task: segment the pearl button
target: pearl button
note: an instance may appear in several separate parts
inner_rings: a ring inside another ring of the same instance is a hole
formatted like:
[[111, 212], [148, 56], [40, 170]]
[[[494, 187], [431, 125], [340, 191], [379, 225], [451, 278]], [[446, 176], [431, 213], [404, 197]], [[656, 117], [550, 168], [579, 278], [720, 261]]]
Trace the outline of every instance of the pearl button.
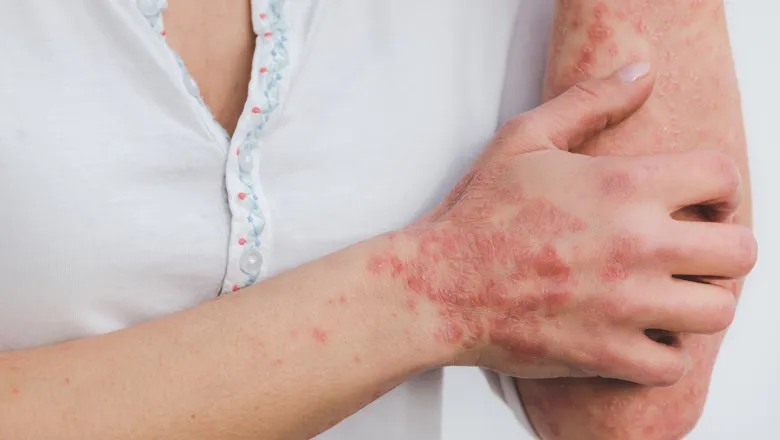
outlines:
[[144, 16], [148, 17], [152, 17], [156, 15], [162, 11], [165, 6], [166, 0], [137, 0], [137, 6], [140, 11]]
[[242, 173], [246, 173], [248, 174], [252, 172], [254, 167], [253, 157], [251, 153], [248, 148], [244, 148], [240, 150], [238, 157], [238, 164], [239, 168]]
[[196, 83], [192, 77], [185, 71], [183, 73], [183, 79], [185, 87], [190, 94], [195, 97], [200, 97], [200, 91]]
[[248, 249], [241, 257], [240, 262], [240, 267], [242, 271], [248, 275], [255, 277], [259, 274], [261, 269], [263, 260], [260, 252], [256, 249]]

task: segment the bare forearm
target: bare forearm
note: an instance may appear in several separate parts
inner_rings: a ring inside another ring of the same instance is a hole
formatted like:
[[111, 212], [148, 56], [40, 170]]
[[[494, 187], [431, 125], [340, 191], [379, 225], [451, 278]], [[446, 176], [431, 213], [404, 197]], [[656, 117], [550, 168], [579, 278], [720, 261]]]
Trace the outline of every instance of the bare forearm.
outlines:
[[[739, 97], [721, 2], [713, 0], [662, 1], [650, 2], [631, 0], [558, 0], [545, 85], [545, 98], [549, 99], [573, 84], [591, 77], [603, 76], [618, 66], [642, 59], [651, 63], [658, 78], [654, 93], [642, 109], [628, 120], [588, 143], [578, 152], [590, 155], [634, 155], [698, 149], [718, 149], [736, 160], [742, 172], [745, 194], [736, 221], [750, 225], [749, 180]], [[649, 388], [601, 380], [517, 381], [523, 400], [536, 428], [544, 438], [587, 439], [679, 439], [698, 419], [705, 399], [712, 367], [723, 335], [683, 336], [681, 342], [693, 356], [692, 369], [683, 381], [669, 388]], [[679, 212], [676, 218], [691, 217], [691, 212]]]
[[420, 342], [419, 335], [431, 333], [411, 315], [400, 293], [377, 277], [366, 275], [366, 263], [375, 245], [370, 241], [255, 286], [185, 312], [115, 333], [49, 347], [0, 354], [0, 438], [9, 439], [187, 439], [301, 439], [310, 437], [358, 410], [414, 373], [437, 363], [441, 355]]

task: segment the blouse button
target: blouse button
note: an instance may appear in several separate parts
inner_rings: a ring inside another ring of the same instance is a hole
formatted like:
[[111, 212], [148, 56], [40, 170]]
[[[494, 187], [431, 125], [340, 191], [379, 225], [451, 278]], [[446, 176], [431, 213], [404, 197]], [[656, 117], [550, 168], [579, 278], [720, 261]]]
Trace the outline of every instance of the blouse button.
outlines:
[[238, 157], [238, 165], [241, 172], [248, 174], [252, 172], [254, 163], [253, 162], [253, 157], [251, 153], [248, 148], [244, 148], [240, 150]]
[[152, 17], [156, 15], [161, 12], [164, 8], [165, 2], [167, 0], [137, 0], [137, 6], [140, 11], [144, 16], [148, 17]]
[[248, 275], [255, 277], [260, 273], [261, 268], [263, 259], [261, 253], [256, 249], [249, 249], [241, 256], [240, 263], [240, 267], [242, 271]]

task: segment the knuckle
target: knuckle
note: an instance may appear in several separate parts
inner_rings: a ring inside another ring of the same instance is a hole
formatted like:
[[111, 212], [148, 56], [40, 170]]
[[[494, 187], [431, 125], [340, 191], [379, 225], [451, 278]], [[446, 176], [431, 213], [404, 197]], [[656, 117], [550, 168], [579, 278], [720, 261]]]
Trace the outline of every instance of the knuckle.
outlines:
[[616, 237], [612, 244], [612, 250], [613, 256], [620, 261], [628, 263], [635, 263], [643, 260], [656, 254], [658, 250], [664, 246], [663, 242], [659, 238], [657, 233], [652, 226], [646, 220], [642, 221], [636, 220], [626, 227], [626, 232]]
[[582, 364], [588, 368], [595, 371], [603, 371], [611, 368], [618, 364], [622, 361], [622, 356], [620, 352], [614, 348], [611, 344], [607, 342], [606, 338], [597, 338], [591, 345], [586, 356], [581, 361]]
[[621, 311], [630, 311], [641, 306], [640, 299], [634, 295], [637, 289], [641, 289], [642, 285], [637, 285], [638, 280], [644, 277], [647, 268], [654, 263], [653, 255], [657, 252], [658, 244], [649, 234], [640, 231], [617, 236], [606, 246], [607, 258], [606, 265], [601, 274], [601, 281], [610, 283], [617, 290], [614, 299], [620, 303]]
[[499, 137], [510, 140], [526, 138], [534, 125], [534, 116], [533, 112], [525, 112], [514, 117], [503, 124], [498, 133]]
[[681, 261], [689, 261], [693, 258], [697, 258], [698, 256], [690, 245], [683, 240], [679, 240], [669, 236], [653, 237], [650, 247], [649, 253], [653, 256], [654, 260], [663, 263]]
[[648, 376], [653, 383], [650, 385], [661, 386], [668, 386], [673, 385], [680, 381], [684, 376], [686, 372], [686, 363], [682, 355], [672, 356], [667, 357], [663, 360], [657, 359], [654, 361], [646, 361], [646, 368], [648, 372]]
[[[615, 289], [632, 279], [637, 272], [650, 261], [657, 245], [651, 234], [642, 230], [636, 226], [617, 226], [597, 250], [599, 263], [597, 267], [599, 280]], [[615, 301], [625, 300], [624, 292], [614, 289], [610, 298]]]
[[741, 175], [738, 167], [736, 163], [731, 157], [724, 153], [712, 150], [701, 153], [702, 157], [701, 163], [715, 176], [725, 191], [732, 192], [736, 191], [740, 187], [741, 181]]
[[737, 269], [740, 274], [745, 275], [751, 272], [757, 261], [758, 255], [758, 245], [754, 235], [748, 227], [741, 226], [738, 236], [738, 245], [735, 264], [737, 265]]
[[611, 320], [619, 325], [631, 325], [638, 315], [642, 313], [645, 308], [641, 296], [636, 294], [634, 286], [620, 286], [616, 288], [614, 293], [604, 305], [604, 313]]
[[500, 127], [499, 131], [499, 135], [503, 135], [509, 137], [515, 133], [523, 130], [523, 127], [526, 127], [528, 122], [528, 113], [522, 113], [515, 116], [507, 121]]
[[508, 121], [499, 129], [494, 142], [495, 146], [507, 153], [522, 153], [531, 151], [539, 148], [540, 130], [541, 122], [535, 112], [530, 111], [525, 113], [518, 115]]
[[723, 291], [723, 300], [715, 307], [709, 313], [712, 326], [715, 331], [721, 331], [727, 329], [733, 322], [736, 313], [737, 305], [736, 298], [729, 292]]

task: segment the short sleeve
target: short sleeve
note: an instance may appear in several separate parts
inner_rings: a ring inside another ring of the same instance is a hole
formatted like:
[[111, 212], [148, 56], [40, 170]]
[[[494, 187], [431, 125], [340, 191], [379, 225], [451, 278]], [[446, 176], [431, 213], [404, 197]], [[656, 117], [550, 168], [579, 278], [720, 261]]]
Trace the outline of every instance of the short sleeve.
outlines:
[[521, 427], [530, 435], [538, 439], [526, 413], [515, 384], [514, 378], [488, 370], [482, 370], [493, 392], [505, 402], [514, 414]]

